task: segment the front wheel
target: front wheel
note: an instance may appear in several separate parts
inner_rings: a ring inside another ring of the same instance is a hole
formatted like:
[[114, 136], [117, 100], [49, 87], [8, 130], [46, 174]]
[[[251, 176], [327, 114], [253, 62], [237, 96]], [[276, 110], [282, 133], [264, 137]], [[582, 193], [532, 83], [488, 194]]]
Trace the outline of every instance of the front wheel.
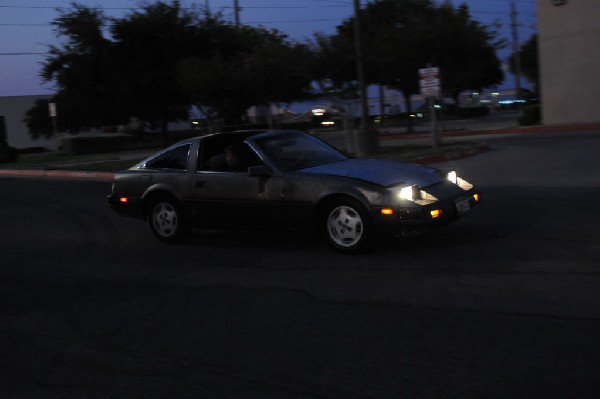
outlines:
[[167, 243], [177, 243], [187, 236], [190, 230], [187, 226], [187, 222], [184, 220], [183, 213], [180, 206], [175, 200], [168, 198], [162, 198], [151, 201], [148, 212], [148, 224], [152, 233], [161, 241]]
[[372, 245], [372, 228], [370, 216], [364, 207], [356, 201], [349, 199], [335, 203], [328, 207], [324, 215], [325, 235], [330, 245], [335, 249], [341, 252], [348, 253], [354, 253], [364, 251], [370, 249]]

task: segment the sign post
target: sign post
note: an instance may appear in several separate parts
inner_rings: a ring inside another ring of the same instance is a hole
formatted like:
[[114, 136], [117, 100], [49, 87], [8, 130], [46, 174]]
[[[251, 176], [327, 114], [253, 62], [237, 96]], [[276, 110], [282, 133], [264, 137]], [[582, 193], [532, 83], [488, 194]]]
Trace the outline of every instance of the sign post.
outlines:
[[440, 141], [437, 119], [437, 111], [435, 107], [435, 99], [440, 97], [441, 86], [440, 83], [439, 67], [429, 67], [419, 69], [419, 82], [421, 95], [427, 99], [430, 112], [431, 127], [433, 138], [433, 144], [435, 148], [439, 147]]
[[53, 135], [57, 137], [58, 132], [57, 125], [57, 110], [56, 103], [48, 103], [49, 116], [52, 118], [53, 130]]

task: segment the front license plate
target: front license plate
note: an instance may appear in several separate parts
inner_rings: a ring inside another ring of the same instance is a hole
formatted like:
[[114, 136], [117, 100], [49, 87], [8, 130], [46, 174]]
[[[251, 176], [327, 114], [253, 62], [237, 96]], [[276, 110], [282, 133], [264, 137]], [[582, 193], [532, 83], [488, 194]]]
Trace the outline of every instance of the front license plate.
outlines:
[[456, 209], [458, 214], [463, 214], [468, 211], [470, 210], [469, 198], [462, 198], [455, 201], [455, 203]]

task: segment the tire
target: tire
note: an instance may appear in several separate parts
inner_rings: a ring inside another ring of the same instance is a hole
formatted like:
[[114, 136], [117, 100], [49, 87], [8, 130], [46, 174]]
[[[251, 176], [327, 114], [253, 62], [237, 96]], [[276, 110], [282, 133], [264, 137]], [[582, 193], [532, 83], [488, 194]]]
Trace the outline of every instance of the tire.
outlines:
[[355, 253], [364, 252], [372, 248], [373, 241], [372, 223], [371, 218], [364, 206], [357, 201], [349, 198], [331, 203], [325, 210], [322, 217], [322, 223], [325, 237], [329, 244], [336, 250], [343, 253]]
[[180, 242], [189, 235], [191, 229], [188, 227], [188, 223], [185, 219], [181, 208], [178, 202], [174, 199], [166, 197], [161, 197], [151, 201], [148, 208], [147, 221], [150, 229], [154, 236], [164, 243], [171, 244]]

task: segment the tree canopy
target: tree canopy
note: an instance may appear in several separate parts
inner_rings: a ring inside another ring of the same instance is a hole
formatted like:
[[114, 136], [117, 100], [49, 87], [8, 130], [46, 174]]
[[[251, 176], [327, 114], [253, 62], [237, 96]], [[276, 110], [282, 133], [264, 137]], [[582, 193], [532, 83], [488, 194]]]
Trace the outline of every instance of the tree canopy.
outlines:
[[[94, 127], [127, 123], [133, 117], [147, 123], [160, 124], [166, 133], [166, 122], [187, 119], [190, 106], [197, 105], [211, 116], [238, 123], [248, 107], [275, 102], [289, 102], [303, 97], [310, 87], [311, 77], [304, 61], [310, 59], [308, 47], [288, 41], [286, 36], [276, 31], [244, 26], [236, 27], [224, 22], [218, 14], [182, 9], [176, 0], [169, 4], [159, 1], [142, 7], [120, 19], [108, 19], [101, 10], [74, 4], [53, 22], [57, 35], [65, 39], [61, 46], [51, 46], [41, 74], [44, 80], [56, 83], [57, 92], [52, 101], [57, 103], [60, 111], [59, 123], [62, 130], [78, 131]], [[42, 134], [39, 117], [43, 112], [41, 103], [26, 116], [26, 122], [34, 134]]]
[[[533, 34], [529, 39], [529, 40], [522, 45], [518, 52], [520, 58], [521, 70], [522, 75], [524, 76], [533, 84], [535, 93], [539, 93], [539, 74], [538, 51], [538, 44], [537, 35]], [[515, 74], [515, 60], [516, 54], [512, 53], [508, 59], [508, 63], [511, 73]]]
[[[410, 97], [419, 92], [418, 69], [431, 65], [440, 68], [444, 93], [456, 98], [460, 92], [469, 89], [481, 89], [499, 84], [504, 77], [495, 51], [502, 43], [498, 41], [495, 33], [471, 18], [467, 5], [454, 8], [449, 0], [438, 6], [432, 0], [377, 0], [367, 4], [360, 16], [364, 57], [363, 61], [367, 83], [383, 85], [400, 90], [405, 97], [408, 109], [410, 109]], [[353, 54], [352, 45], [355, 36], [353, 18], [348, 18], [337, 29], [337, 33], [331, 37], [316, 36], [316, 45], [323, 64], [318, 72], [322, 79], [326, 79], [338, 87], [355, 79], [356, 73], [352, 65]]]
[[[74, 132], [91, 128], [128, 123], [132, 117], [152, 126], [162, 126], [166, 138], [167, 122], [187, 119], [190, 107], [196, 104], [208, 117], [238, 124], [249, 106], [273, 103], [287, 103], [303, 98], [311, 92], [312, 82], [319, 81], [322, 87], [356, 93], [356, 78], [353, 16], [345, 19], [334, 35], [316, 35], [314, 43], [295, 43], [280, 32], [259, 27], [235, 26], [225, 22], [219, 14], [210, 14], [207, 10], [182, 8], [178, 1], [146, 3], [121, 18], [107, 18], [102, 10], [72, 3], [69, 9], [63, 9], [53, 23], [57, 35], [63, 42], [50, 48], [40, 74], [44, 80], [55, 83], [57, 92], [51, 101], [57, 103], [59, 130]], [[480, 89], [500, 83], [503, 77], [495, 51], [499, 44], [494, 33], [471, 18], [468, 6], [453, 7], [449, 0], [437, 6], [432, 0], [376, 0], [368, 3], [361, 11], [360, 17], [363, 46], [363, 62], [367, 83], [387, 86], [402, 91], [410, 111], [410, 97], [418, 92], [418, 69], [430, 65], [440, 67], [444, 92], [454, 97], [465, 89]], [[25, 117], [32, 134], [49, 135], [52, 131], [44, 115], [48, 103], [39, 102]]]

